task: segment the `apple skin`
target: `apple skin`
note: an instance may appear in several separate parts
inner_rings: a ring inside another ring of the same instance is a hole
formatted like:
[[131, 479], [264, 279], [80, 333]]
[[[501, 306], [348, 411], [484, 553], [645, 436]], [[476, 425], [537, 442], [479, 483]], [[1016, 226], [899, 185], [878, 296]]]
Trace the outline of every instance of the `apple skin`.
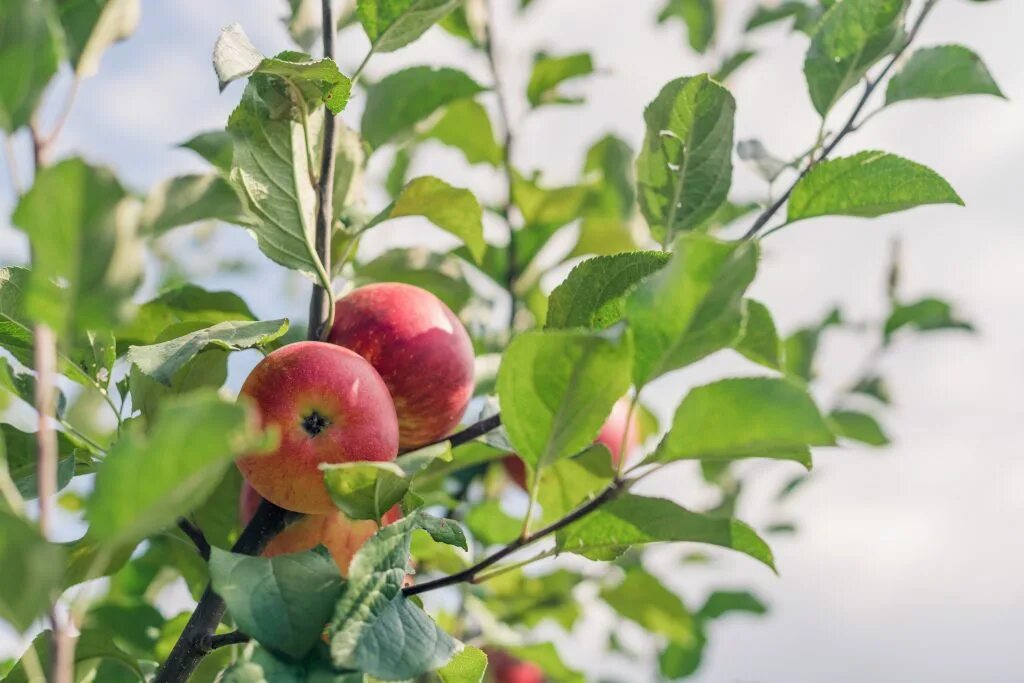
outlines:
[[370, 364], [355, 352], [332, 344], [311, 341], [292, 344], [272, 352], [256, 366], [243, 384], [241, 394], [255, 401], [263, 427], [276, 427], [280, 435], [278, 448], [272, 454], [244, 456], [236, 462], [244, 477], [261, 496], [283, 508], [307, 514], [324, 514], [337, 511], [327, 492], [319, 464], [394, 460], [398, 451], [398, 423], [393, 403], [384, 382]]
[[488, 662], [488, 669], [494, 683], [544, 683], [545, 679], [544, 673], [536, 664], [519, 660], [504, 651], [487, 650]]
[[[289, 525], [270, 541], [262, 553], [263, 557], [270, 557], [309, 550], [319, 545], [325, 545], [343, 575], [347, 577], [349, 566], [354, 555], [379, 528], [373, 520], [352, 521], [341, 511], [336, 510], [333, 514], [305, 516]], [[247, 483], [243, 482], [239, 500], [239, 518], [244, 527], [251, 519], [263, 498]], [[400, 505], [396, 505], [381, 518], [384, 526], [398, 521], [402, 517]]]
[[327, 341], [352, 350], [367, 359], [381, 375], [391, 394], [399, 420], [400, 448], [407, 451], [446, 436], [459, 423], [472, 396], [474, 384], [474, 351], [468, 334], [456, 315], [435, 295], [419, 287], [401, 283], [377, 283], [358, 288], [336, 302], [335, 321]]
[[[627, 397], [617, 401], [594, 442], [604, 444], [610, 452], [613, 466], [617, 466], [622, 456], [623, 437], [626, 430], [630, 401]], [[521, 488], [526, 489], [526, 470], [523, 462], [516, 454], [510, 454], [503, 459], [503, 464], [510, 478]], [[627, 456], [632, 451], [641, 443], [639, 422], [635, 410], [630, 423], [625, 452]]]

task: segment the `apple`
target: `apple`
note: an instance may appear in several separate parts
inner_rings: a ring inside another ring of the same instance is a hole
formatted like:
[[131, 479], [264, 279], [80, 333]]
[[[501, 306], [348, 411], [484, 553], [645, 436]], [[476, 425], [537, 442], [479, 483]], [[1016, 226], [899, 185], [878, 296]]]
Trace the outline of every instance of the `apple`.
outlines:
[[271, 353], [255, 367], [243, 384], [241, 394], [253, 400], [257, 406], [262, 426], [277, 428], [280, 443], [272, 453], [244, 456], [237, 461], [240, 471], [258, 494], [282, 508], [307, 514], [324, 514], [337, 511], [327, 492], [319, 465], [325, 463], [394, 460], [398, 451], [398, 423], [393, 402], [382, 379], [370, 364], [355, 352], [333, 344], [309, 341], [291, 344]]
[[488, 669], [492, 676], [492, 680], [496, 683], [544, 683], [545, 679], [543, 671], [535, 664], [517, 659], [506, 652], [487, 649]]
[[[623, 438], [626, 432], [627, 420], [629, 413], [630, 399], [622, 398], [616, 402], [609, 416], [599, 432], [595, 442], [605, 445], [610, 452], [612, 464], [617, 466], [623, 455]], [[510, 454], [503, 459], [503, 464], [511, 479], [521, 488], [526, 489], [526, 470], [523, 462], [516, 454]], [[626, 456], [641, 443], [641, 439], [639, 421], [635, 412], [629, 422], [629, 430], [625, 445]]]
[[[379, 528], [373, 520], [352, 521], [341, 511], [336, 510], [331, 514], [305, 516], [289, 525], [270, 541], [262, 553], [263, 557], [268, 557], [305, 551], [322, 544], [327, 548], [343, 576], [347, 576], [349, 564], [356, 553], [362, 546]], [[243, 482], [239, 500], [239, 517], [244, 527], [251, 519], [263, 498], [247, 483]], [[400, 506], [396, 505], [383, 516], [382, 523], [387, 525], [399, 520], [402, 516]]]
[[413, 449], [445, 436], [459, 423], [472, 395], [474, 383], [474, 353], [470, 338], [457, 316], [435, 295], [419, 287], [401, 283], [377, 283], [358, 288], [336, 302], [335, 320], [328, 341], [356, 352], [370, 362], [383, 379], [391, 394], [398, 417], [401, 450]]

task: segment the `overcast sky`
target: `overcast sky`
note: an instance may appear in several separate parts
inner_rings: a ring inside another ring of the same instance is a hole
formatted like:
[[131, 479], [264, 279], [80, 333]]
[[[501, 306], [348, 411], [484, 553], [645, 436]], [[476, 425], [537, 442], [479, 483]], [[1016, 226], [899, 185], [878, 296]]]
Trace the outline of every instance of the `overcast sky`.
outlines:
[[[792, 226], [765, 241], [763, 263], [752, 293], [768, 304], [784, 330], [813, 321], [838, 302], [857, 320], [883, 316], [881, 289], [889, 242], [898, 235], [904, 243], [903, 296], [934, 294], [950, 298], [979, 329], [978, 335], [938, 334], [898, 343], [885, 365], [896, 403], [884, 421], [895, 444], [882, 451], [851, 448], [819, 453], [813, 482], [788, 502], [784, 513], [801, 527], [797, 537], [774, 539], [779, 578], [747, 558], [726, 556], [708, 569], [679, 566], [675, 551], [657, 551], [651, 567], [692, 603], [698, 604], [710, 586], [754, 586], [772, 608], [767, 619], [737, 617], [714, 624], [700, 681], [784, 683], [942, 683], [1019, 681], [1024, 670], [1024, 550], [1019, 527], [1024, 514], [1024, 468], [1019, 445], [1024, 408], [1017, 389], [1024, 372], [1020, 274], [1023, 260], [1024, 53], [1024, 2], [942, 0], [920, 37], [920, 45], [960, 42], [979, 51], [1011, 102], [985, 97], [903, 104], [883, 113], [844, 144], [841, 153], [881, 148], [927, 164], [949, 179], [968, 207], [934, 206], [877, 219], [819, 219]], [[280, 22], [284, 0], [232, 1], [146, 2], [137, 35], [106, 54], [100, 74], [84, 83], [58, 150], [113, 167], [140, 191], [172, 175], [205, 168], [200, 160], [173, 145], [202, 130], [222, 127], [240, 92], [238, 84], [219, 95], [208, 57], [220, 27], [239, 20], [259, 49], [269, 54], [289, 46]], [[515, 162], [524, 169], [541, 169], [552, 183], [573, 181], [589, 143], [611, 130], [637, 145], [642, 137], [642, 108], [668, 80], [714, 67], [688, 50], [679, 24], [654, 26], [661, 0], [536, 0], [534, 9], [520, 20], [504, 9], [496, 37], [510, 93], [522, 93], [533, 51], [592, 50], [601, 73], [576, 90], [588, 96], [584, 107], [544, 109], [523, 120], [521, 103], [514, 107], [520, 143]], [[772, 30], [755, 36], [761, 55], [729, 81], [738, 102], [737, 139], [756, 137], [784, 158], [807, 148], [818, 125], [800, 71], [806, 39]], [[268, 265], [257, 275], [198, 277], [207, 286], [236, 288], [261, 316], [304, 316], [305, 286]], [[456, 64], [487, 83], [485, 66], [436, 29], [414, 47], [374, 59], [367, 73], [374, 78], [406, 63]], [[729, 374], [757, 373], [756, 367], [724, 356], [657, 383], [649, 397], [665, 415], [689, 386]], [[488, 171], [468, 170], [452, 151], [433, 147], [414, 167], [496, 197], [500, 186]], [[760, 527], [770, 523], [766, 501], [796, 466], [760, 464], [741, 517]], [[822, 359], [834, 386], [850, 380], [869, 342], [847, 333], [828, 340]], [[671, 470], [649, 488], [691, 504], [707, 502], [690, 469]], [[242, 231], [224, 231], [216, 243], [218, 254], [260, 260], [254, 245]], [[728, 1], [720, 53], [736, 47], [736, 31], [753, 2]], [[351, 29], [338, 40], [339, 60], [349, 71], [365, 51], [365, 37]], [[14, 262], [26, 253], [20, 236], [0, 226], [0, 262]], [[763, 197], [764, 187], [750, 171], [738, 167], [733, 184], [738, 196]], [[423, 233], [388, 225], [376, 244], [415, 241]], [[6, 222], [13, 202], [6, 168], [0, 172], [0, 214]], [[576, 642], [602, 637], [602, 608], [597, 607]], [[597, 673], [586, 646], [562, 652], [571, 663]], [[609, 669], [638, 681], [635, 665], [612, 661]], [[19, 646], [0, 634], [0, 656]], [[212, 262], [209, 249], [197, 254], [196, 269]], [[343, 117], [357, 123], [358, 98]], [[385, 157], [373, 161], [375, 173], [387, 168]], [[628, 627], [626, 641], [643, 647]]]

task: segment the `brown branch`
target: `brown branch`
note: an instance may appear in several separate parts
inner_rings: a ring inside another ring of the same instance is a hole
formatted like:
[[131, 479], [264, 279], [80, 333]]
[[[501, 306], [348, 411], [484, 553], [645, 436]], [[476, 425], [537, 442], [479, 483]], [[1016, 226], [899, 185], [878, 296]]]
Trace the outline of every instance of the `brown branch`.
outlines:
[[211, 547], [202, 530], [190, 520], [185, 518], [178, 519], [178, 526], [181, 531], [186, 534], [196, 547], [197, 551], [204, 561], [210, 560]]
[[250, 636], [239, 631], [235, 631], [224, 634], [207, 635], [202, 641], [202, 646], [207, 652], [227, 646], [238, 644], [246, 643], [252, 640]]
[[403, 592], [407, 597], [461, 583], [474, 583], [481, 572], [524, 547], [553, 534], [580, 519], [588, 515], [615, 498], [629, 487], [630, 482], [616, 479], [596, 497], [572, 511], [564, 517], [541, 529], [514, 541], [469, 568], [454, 574], [404, 588]]
[[939, 0], [927, 0], [902, 45], [893, 55], [876, 77], [867, 81], [864, 91], [844, 125], [816, 157], [812, 157], [810, 161], [782, 195], [759, 215], [749, 230], [744, 234], [742, 239], [747, 240], [753, 238], [782, 207], [788, 200], [797, 185], [817, 164], [826, 159], [846, 136], [858, 129], [860, 125], [857, 120], [875, 90], [888, 75], [915, 39], [928, 15]]
[[501, 418], [500, 413], [483, 419], [469, 426], [464, 429], [449, 436], [440, 438], [418, 447], [412, 450], [417, 450], [442, 443], [449, 442], [452, 448], [462, 445], [496, 429], [501, 425]]
[[487, 17], [484, 27], [484, 38], [483, 47], [491, 74], [493, 88], [497, 100], [499, 116], [504, 133], [502, 152], [503, 171], [506, 177], [506, 195], [504, 204], [500, 207], [500, 212], [507, 225], [509, 234], [509, 242], [506, 250], [507, 262], [505, 277], [505, 286], [510, 298], [509, 328], [511, 332], [514, 325], [517, 308], [517, 298], [514, 290], [518, 267], [515, 240], [515, 231], [512, 221], [512, 215], [514, 208], [514, 170], [512, 164], [514, 137], [509, 109], [497, 60], [493, 38], [492, 19], [492, 7], [488, 6]]

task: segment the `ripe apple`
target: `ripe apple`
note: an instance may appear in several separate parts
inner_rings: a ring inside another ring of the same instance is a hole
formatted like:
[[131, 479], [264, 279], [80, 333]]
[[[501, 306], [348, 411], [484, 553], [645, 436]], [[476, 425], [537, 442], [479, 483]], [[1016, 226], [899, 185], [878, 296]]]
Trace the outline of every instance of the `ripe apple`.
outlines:
[[[610, 452], [612, 464], [616, 467], [622, 457], [623, 436], [625, 436], [630, 402], [629, 398], [622, 398], [617, 401], [594, 442], [600, 443], [606, 446]], [[526, 473], [525, 466], [521, 459], [515, 454], [510, 454], [503, 459], [503, 464], [511, 479], [521, 488], [526, 489]], [[635, 410], [632, 417], [629, 421], [629, 429], [625, 447], [626, 457], [641, 442], [640, 427]]]
[[280, 436], [278, 448], [272, 454], [245, 456], [238, 460], [238, 466], [245, 478], [260, 495], [282, 508], [308, 514], [326, 514], [337, 510], [329, 497], [318, 466], [322, 463], [394, 460], [398, 450], [398, 423], [393, 403], [384, 382], [369, 363], [353, 351], [331, 344], [319, 342], [299, 342], [274, 351], [255, 367], [244, 383], [240, 393], [256, 402], [263, 427], [276, 427]]
[[433, 294], [419, 287], [401, 283], [379, 283], [358, 288], [336, 302], [335, 321], [327, 341], [355, 351], [369, 361], [380, 374], [390, 391], [398, 417], [401, 449], [412, 449], [447, 435], [459, 422], [472, 395], [474, 380], [474, 354], [471, 341], [463, 325], [451, 310]]
[[[347, 576], [349, 564], [356, 553], [362, 546], [378, 529], [377, 524], [371, 520], [352, 521], [340, 510], [333, 513], [305, 516], [289, 525], [270, 541], [262, 553], [263, 557], [268, 557], [305, 551], [322, 544], [327, 548], [343, 576]], [[261, 501], [261, 496], [245, 481], [240, 492], [239, 505], [239, 516], [243, 527], [250, 521]], [[401, 508], [397, 504], [383, 516], [382, 523], [387, 525], [401, 519]]]
[[492, 680], [496, 683], [544, 683], [545, 679], [544, 673], [536, 664], [519, 660], [506, 652], [488, 649], [487, 653], [488, 659], [488, 670], [492, 675]]

